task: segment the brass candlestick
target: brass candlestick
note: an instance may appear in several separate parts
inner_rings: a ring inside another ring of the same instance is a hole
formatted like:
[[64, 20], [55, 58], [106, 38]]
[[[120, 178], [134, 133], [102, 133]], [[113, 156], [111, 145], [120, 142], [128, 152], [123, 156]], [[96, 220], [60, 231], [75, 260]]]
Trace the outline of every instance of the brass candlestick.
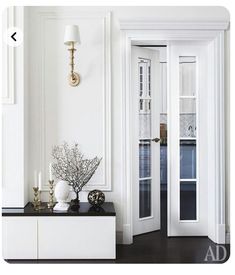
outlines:
[[34, 210], [40, 210], [45, 209], [45, 206], [42, 206], [40, 199], [40, 191], [38, 187], [33, 187], [34, 193], [34, 203], [33, 201]]
[[53, 208], [55, 204], [54, 201], [53, 197], [54, 195], [54, 189], [53, 191], [54, 184], [54, 180], [49, 180], [49, 189], [50, 187], [49, 194], [49, 200], [48, 205], [47, 203], [48, 208]]
[[40, 200], [39, 199], [39, 188], [37, 187], [33, 187], [34, 193], [34, 198], [33, 205], [35, 210], [37, 210], [39, 205]]

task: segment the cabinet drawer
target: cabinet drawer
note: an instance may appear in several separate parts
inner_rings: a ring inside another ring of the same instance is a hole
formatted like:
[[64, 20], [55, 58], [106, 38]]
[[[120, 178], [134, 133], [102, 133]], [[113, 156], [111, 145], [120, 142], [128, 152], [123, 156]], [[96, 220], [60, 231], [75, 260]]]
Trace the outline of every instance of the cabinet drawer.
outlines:
[[41, 259], [114, 259], [116, 250], [115, 229], [115, 217], [93, 217], [38, 217], [38, 258]]
[[37, 259], [37, 219], [30, 217], [2, 217], [3, 251], [3, 259]]

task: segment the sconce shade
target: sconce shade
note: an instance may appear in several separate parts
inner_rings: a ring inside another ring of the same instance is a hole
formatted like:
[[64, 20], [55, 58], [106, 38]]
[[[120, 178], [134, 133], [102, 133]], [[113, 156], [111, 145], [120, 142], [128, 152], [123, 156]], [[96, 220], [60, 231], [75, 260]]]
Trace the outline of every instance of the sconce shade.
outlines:
[[64, 42], [65, 45], [70, 45], [71, 43], [72, 42], [80, 44], [80, 40], [79, 29], [77, 25], [67, 25], [65, 29]]

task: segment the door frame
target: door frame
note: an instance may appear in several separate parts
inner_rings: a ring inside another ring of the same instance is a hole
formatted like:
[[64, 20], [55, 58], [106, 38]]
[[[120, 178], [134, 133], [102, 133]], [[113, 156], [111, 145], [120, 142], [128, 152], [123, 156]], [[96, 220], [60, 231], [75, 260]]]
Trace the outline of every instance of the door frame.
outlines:
[[[121, 37], [122, 67], [122, 169], [123, 173], [122, 182], [122, 202], [123, 244], [131, 244], [133, 240], [132, 191], [132, 181], [133, 169], [131, 143], [133, 136], [131, 125], [131, 45], [135, 42], [142, 41], [146, 42], [169, 41], [178, 41], [182, 40], [187, 41], [208, 41], [208, 54], [210, 62], [208, 72], [209, 76], [208, 107], [207, 119], [210, 121], [210, 131], [208, 131], [208, 188], [208, 220], [208, 237], [216, 243], [222, 244], [225, 243], [225, 147], [224, 143], [225, 139], [224, 131], [225, 127], [224, 112], [224, 31], [228, 28], [229, 22], [168, 22], [146, 21], [120, 21]], [[168, 186], [170, 182], [171, 169], [169, 156], [173, 153], [168, 145]], [[167, 135], [171, 136], [171, 132], [170, 118], [171, 114], [168, 108], [168, 116]], [[170, 198], [169, 190], [166, 197]], [[168, 97], [168, 107], [169, 105], [169, 95]]]

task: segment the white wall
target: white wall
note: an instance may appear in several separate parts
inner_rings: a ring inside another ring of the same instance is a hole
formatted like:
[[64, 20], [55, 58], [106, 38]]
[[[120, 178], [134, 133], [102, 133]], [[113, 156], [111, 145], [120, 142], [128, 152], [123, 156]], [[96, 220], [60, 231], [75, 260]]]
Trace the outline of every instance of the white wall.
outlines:
[[[5, 77], [3, 77], [3, 90], [5, 90], [5, 94], [12, 95], [12, 99], [8, 101], [11, 103], [4, 104], [2, 110], [2, 127], [3, 131], [2, 140], [2, 146], [3, 150], [2, 157], [2, 203], [3, 207], [22, 207], [28, 202], [28, 189], [25, 183], [27, 179], [26, 163], [27, 156], [25, 144], [27, 140], [26, 120], [25, 113], [27, 109], [26, 102], [26, 91], [24, 88], [24, 46], [22, 45], [14, 49], [7, 50], [6, 44], [3, 43], [3, 53], [5, 60], [2, 64]], [[24, 17], [22, 9], [17, 9], [11, 11], [13, 16], [12, 20], [7, 20], [6, 25], [11, 28], [13, 23], [23, 30], [24, 26], [23, 21]], [[11, 50], [13, 53], [11, 57], [7, 56]], [[10, 73], [7, 78], [8, 68]], [[13, 63], [15, 68], [12, 70], [12, 65]], [[10, 89], [12, 89], [12, 93], [8, 93]]]
[[[37, 61], [40, 56], [41, 47], [46, 47], [45, 70], [45, 88], [47, 97], [46, 114], [46, 129], [45, 133], [48, 143], [46, 151], [48, 163], [51, 143], [59, 142], [63, 139], [69, 141], [78, 140], [84, 152], [91, 155], [102, 155], [101, 131], [103, 126], [100, 115], [102, 87], [100, 69], [100, 58], [99, 54], [101, 50], [96, 43], [99, 39], [94, 32], [94, 21], [85, 20], [83, 25], [80, 18], [74, 18], [71, 23], [81, 23], [81, 39], [82, 43], [78, 51], [75, 68], [79, 69], [82, 79], [81, 85], [76, 88], [70, 88], [67, 82], [68, 64], [68, 57], [66, 47], [62, 44], [63, 34], [63, 25], [71, 22], [53, 19], [48, 24], [45, 35], [49, 39], [42, 42], [37, 34], [41, 23], [34, 19], [35, 11], [48, 12], [88, 14], [112, 12], [111, 25], [111, 34], [112, 82], [111, 87], [112, 103], [111, 107], [112, 123], [112, 178], [111, 182], [112, 192], [106, 192], [106, 201], [114, 201], [117, 214], [117, 230], [122, 232], [122, 174], [121, 167], [122, 161], [121, 156], [122, 146], [121, 139], [122, 135], [121, 114], [121, 52], [119, 19], [135, 20], [140, 19], [152, 19], [178, 21], [222, 21], [229, 20], [229, 14], [226, 9], [217, 7], [92, 7], [56, 8], [52, 7], [36, 8], [27, 8], [30, 29], [28, 29], [30, 45], [28, 75], [30, 116], [29, 125], [29, 172], [28, 176], [29, 182], [33, 183], [33, 169], [37, 169], [40, 145], [38, 139], [40, 127], [39, 123], [40, 119], [38, 108], [38, 99], [40, 88], [35, 85], [38, 81]], [[16, 183], [16, 177], [5, 179], [6, 190], [3, 194], [5, 198], [4, 206], [9, 205], [9, 196], [5, 195], [11, 183]], [[16, 119], [17, 115], [7, 108], [5, 116], [12, 116]], [[18, 196], [11, 203], [20, 205]], [[5, 166], [5, 173], [10, 174], [9, 166]], [[20, 172], [22, 168], [18, 166], [16, 173]], [[81, 199], [86, 201], [86, 192]], [[21, 185], [24, 179], [20, 175]], [[32, 200], [32, 191], [28, 198]], [[226, 99], [228, 104], [228, 93], [226, 93]], [[227, 53], [229, 46], [227, 43], [226, 49]], [[47, 193], [42, 196], [47, 198]], [[227, 61], [230, 56], [226, 55]], [[4, 146], [9, 148], [10, 144]], [[225, 152], [229, 152], [228, 147]], [[94, 181], [99, 180], [94, 177]], [[23, 95], [18, 93], [19, 97]]]
[[[105, 86], [105, 82], [108, 77], [105, 65], [105, 59], [108, 58], [108, 49], [105, 51], [105, 35], [109, 35], [104, 29], [104, 24], [105, 16], [109, 13], [80, 13], [71, 11], [67, 13], [59, 11], [52, 12], [45, 9], [29, 8], [29, 15], [30, 26], [28, 30], [30, 39], [29, 63], [30, 71], [29, 87], [30, 91], [30, 102], [29, 107], [30, 119], [29, 123], [30, 129], [30, 151], [35, 153], [30, 154], [30, 177], [32, 178], [34, 170], [42, 171], [42, 176], [43, 186], [46, 188], [48, 177], [48, 168], [49, 164], [52, 160], [51, 155], [52, 147], [66, 141], [71, 144], [77, 141], [86, 157], [92, 157], [97, 156], [103, 158], [101, 163], [94, 176], [89, 183], [103, 189], [108, 189], [104, 181], [110, 181], [110, 179], [105, 177], [105, 171], [108, 166], [106, 155], [107, 150], [106, 145], [108, 142], [106, 134], [110, 129], [105, 120], [111, 116], [105, 108], [108, 102], [105, 102], [109, 91]], [[69, 68], [70, 62], [68, 48], [63, 42], [65, 26], [69, 24], [79, 24], [81, 40], [81, 45], [74, 45], [78, 48], [75, 54], [75, 68], [81, 75], [81, 81], [78, 87], [71, 87], [68, 82]]]

